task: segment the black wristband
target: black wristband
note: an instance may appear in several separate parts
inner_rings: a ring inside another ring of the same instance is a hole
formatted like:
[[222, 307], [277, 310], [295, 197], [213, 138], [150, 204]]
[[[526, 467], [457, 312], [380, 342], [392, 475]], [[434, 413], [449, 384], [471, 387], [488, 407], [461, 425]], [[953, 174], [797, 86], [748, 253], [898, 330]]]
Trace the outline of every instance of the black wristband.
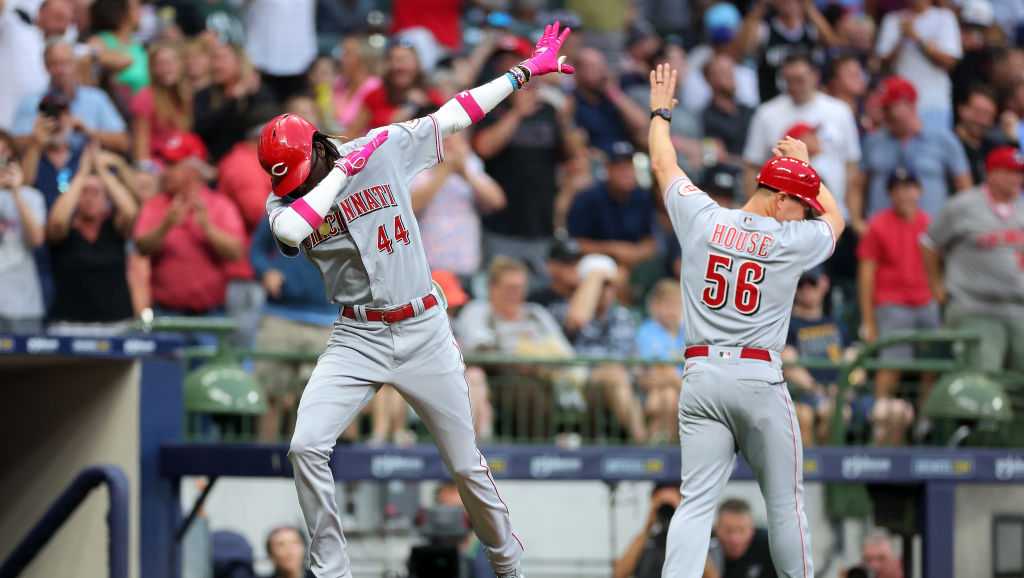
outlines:
[[664, 119], [667, 121], [671, 122], [672, 116], [672, 110], [667, 108], [659, 108], [650, 112], [650, 118], [653, 119], [659, 117]]

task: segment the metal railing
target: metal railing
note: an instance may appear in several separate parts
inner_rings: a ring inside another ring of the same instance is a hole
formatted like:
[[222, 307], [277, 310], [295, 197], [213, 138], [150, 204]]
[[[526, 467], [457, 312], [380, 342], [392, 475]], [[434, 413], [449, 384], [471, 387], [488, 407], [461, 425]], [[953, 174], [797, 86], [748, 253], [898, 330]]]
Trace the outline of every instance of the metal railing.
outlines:
[[[623, 443], [631, 440], [620, 418], [622, 413], [609, 405], [607, 396], [589, 378], [575, 379], [579, 391], [573, 392], [551, 374], [573, 368], [590, 368], [610, 364], [623, 366], [634, 372], [643, 368], [681, 364], [683, 359], [655, 361], [631, 357], [580, 357], [566, 358], [534, 357], [511, 357], [500, 354], [466, 354], [466, 366], [477, 366], [487, 370], [491, 402], [495, 415], [494, 441], [511, 442], [549, 442], [557, 435], [568, 434], [590, 443]], [[836, 400], [844, 400], [855, 387], [850, 377], [858, 370], [894, 369], [912, 373], [929, 372], [938, 374], [968, 369], [969, 349], [977, 346], [980, 336], [970, 332], [946, 330], [893, 335], [862, 346], [852, 359], [836, 362], [824, 359], [799, 359], [793, 364], [810, 369], [833, 369], [839, 372]], [[884, 361], [876, 358], [878, 352], [886, 347], [901, 344], [942, 344], [948, 346], [949, 354], [903, 361]], [[290, 352], [255, 350], [239, 350], [234, 353], [241, 358], [288, 363], [307, 363], [315, 361], [320, 351]], [[844, 402], [835, 404], [829, 431], [829, 442], [833, 445], [844, 445], [848, 427], [843, 415]], [[203, 331], [226, 332], [232, 324], [216, 320], [205, 320]], [[183, 352], [190, 359], [210, 357], [213, 353], [208, 348], [191, 348]], [[188, 320], [171, 325], [175, 330], [188, 328]], [[1024, 376], [1020, 387], [1024, 393]], [[164, 324], [161, 329], [172, 327]]]
[[130, 492], [129, 483], [124, 473], [119, 467], [111, 465], [100, 465], [85, 468], [60, 495], [41, 518], [0, 566], [0, 578], [15, 578], [26, 568], [94, 489], [98, 486], [106, 485], [109, 495], [109, 505], [107, 520], [109, 538], [108, 547], [108, 578], [127, 578], [129, 573], [129, 520]]

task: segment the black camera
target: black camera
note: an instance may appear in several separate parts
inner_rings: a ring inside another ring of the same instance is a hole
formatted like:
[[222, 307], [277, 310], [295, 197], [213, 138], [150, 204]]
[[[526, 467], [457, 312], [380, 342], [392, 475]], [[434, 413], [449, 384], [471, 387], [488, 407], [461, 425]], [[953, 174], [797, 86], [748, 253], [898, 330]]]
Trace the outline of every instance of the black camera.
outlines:
[[874, 578], [874, 574], [869, 570], [861, 566], [857, 566], [852, 568], [847, 571], [846, 578]]
[[38, 111], [41, 115], [52, 118], [58, 118], [68, 110], [70, 104], [64, 95], [56, 92], [51, 92], [42, 98], [38, 107]]
[[467, 569], [463, 563], [459, 551], [459, 543], [470, 531], [464, 510], [458, 506], [434, 506], [420, 513], [418, 524], [421, 534], [428, 540], [428, 544], [417, 546], [412, 549], [409, 560], [409, 578], [459, 578], [467, 575]]

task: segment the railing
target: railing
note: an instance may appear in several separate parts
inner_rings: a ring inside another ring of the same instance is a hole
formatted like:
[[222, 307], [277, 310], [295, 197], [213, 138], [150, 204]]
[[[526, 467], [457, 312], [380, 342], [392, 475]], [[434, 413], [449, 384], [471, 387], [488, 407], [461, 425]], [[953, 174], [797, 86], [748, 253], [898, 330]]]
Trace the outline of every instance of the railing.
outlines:
[[100, 465], [84, 469], [53, 503], [46, 513], [17, 546], [0, 567], [0, 578], [15, 578], [28, 566], [71, 515], [82, 503], [93, 489], [102, 484], [107, 486], [109, 497], [109, 507], [107, 519], [109, 537], [108, 558], [109, 578], [127, 578], [129, 573], [129, 522], [130, 492], [128, 480], [121, 469], [112, 465]]
[[[494, 442], [535, 443], [550, 443], [553, 438], [564, 434], [584, 442], [610, 444], [632, 442], [616, 410], [607, 403], [609, 396], [585, 377], [567, 380], [552, 375], [558, 371], [565, 372], [611, 364], [633, 369], [678, 365], [682, 360], [654, 361], [635, 358], [583, 357], [556, 359], [545, 357], [510, 357], [498, 354], [466, 355], [466, 364], [487, 369], [488, 387], [495, 416]], [[855, 386], [850, 379], [856, 370], [896, 369], [912, 373], [923, 372], [942, 373], [968, 369], [969, 349], [977, 346], [979, 336], [969, 332], [939, 330], [928, 332], [898, 334], [862, 346], [853, 359], [839, 362], [821, 359], [801, 359], [793, 364], [812, 369], [835, 369], [839, 371], [837, 400], [844, 400]], [[874, 358], [886, 346], [906, 344], [947, 344], [950, 354], [904, 361], [885, 361]], [[300, 363], [314, 362], [320, 352], [286, 352], [251, 350], [234, 352], [240, 357], [258, 360]], [[847, 426], [843, 416], [844, 403], [836, 403], [830, 426], [829, 442], [834, 446], [846, 443]], [[211, 355], [209, 349], [197, 348], [185, 351], [188, 358], [203, 358]], [[566, 381], [586, 384], [574, 392]], [[1021, 391], [1024, 392], [1024, 377], [1020, 377]]]

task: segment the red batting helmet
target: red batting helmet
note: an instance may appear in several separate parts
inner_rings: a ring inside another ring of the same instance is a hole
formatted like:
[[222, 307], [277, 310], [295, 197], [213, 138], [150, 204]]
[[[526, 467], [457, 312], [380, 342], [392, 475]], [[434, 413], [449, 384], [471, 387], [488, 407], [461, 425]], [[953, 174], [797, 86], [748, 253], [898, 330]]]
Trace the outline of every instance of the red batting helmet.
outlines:
[[317, 131], [313, 125], [301, 117], [293, 114], [282, 114], [269, 121], [262, 129], [258, 145], [258, 156], [260, 164], [272, 177], [272, 191], [279, 196], [285, 196], [289, 194], [307, 179], [311, 171], [313, 151], [313, 136]]
[[819, 176], [813, 168], [806, 162], [790, 157], [776, 157], [767, 161], [762, 167], [757, 178], [757, 183], [767, 188], [795, 197], [809, 206], [820, 214], [825, 212], [817, 198], [819, 193], [821, 181]]

